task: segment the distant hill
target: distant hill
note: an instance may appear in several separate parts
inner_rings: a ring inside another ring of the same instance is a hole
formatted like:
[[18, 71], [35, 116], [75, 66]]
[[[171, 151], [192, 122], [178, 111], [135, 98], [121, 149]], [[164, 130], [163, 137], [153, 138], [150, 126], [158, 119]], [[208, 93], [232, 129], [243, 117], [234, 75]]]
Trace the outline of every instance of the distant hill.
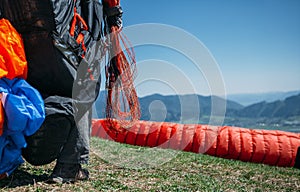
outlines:
[[235, 94], [227, 95], [227, 98], [230, 100], [234, 101], [243, 105], [246, 106], [265, 101], [266, 102], [273, 102], [279, 100], [283, 100], [287, 98], [288, 97], [296, 95], [300, 93], [300, 90], [296, 91], [282, 92], [273, 92], [263, 93], [245, 94]]
[[[227, 111], [234, 111], [242, 109], [244, 107], [238, 103], [233, 101], [227, 100], [227, 102], [222, 98], [215, 96], [188, 95], [174, 95], [166, 96], [158, 94], [155, 94], [139, 98], [141, 109], [142, 116], [141, 118], [142, 120], [165, 121], [180, 121], [182, 116], [186, 119], [189, 118], [194, 121], [198, 121], [195, 116], [210, 116], [211, 112], [211, 105], [213, 100], [215, 108], [214, 114], [220, 113], [220, 106], [225, 106]], [[95, 104], [97, 106], [94, 110], [98, 114], [94, 114], [94, 118], [103, 118], [105, 114], [105, 92], [101, 92], [100, 95]]]
[[285, 118], [295, 116], [300, 116], [300, 94], [297, 95], [289, 97], [284, 100], [280, 100], [272, 102], [262, 102], [251, 105], [244, 108], [238, 111], [237, 110], [236, 116], [242, 117], [255, 118], [262, 117], [266, 117], [270, 118], [277, 117]]
[[213, 96], [189, 95], [181, 95], [165, 96], [157, 94], [140, 98], [142, 114], [142, 118], [140, 119], [147, 120], [161, 120], [162, 117], [167, 121], [179, 122], [182, 116], [184, 120], [190, 119], [192, 121], [198, 121], [200, 117], [206, 116], [210, 116], [211, 112], [211, 106], [213, 100], [215, 107], [215, 114], [221, 113], [220, 106], [226, 106], [226, 111], [232, 111], [239, 110], [243, 108], [243, 106], [235, 102], [227, 100], [227, 102], [223, 99], [219, 97]]
[[[166, 96], [158, 94], [155, 94], [139, 98], [142, 115], [141, 120], [168, 121], [180, 121], [182, 116], [191, 118], [196, 121], [195, 116], [203, 117], [204, 116], [210, 116], [211, 114], [212, 100], [215, 107], [215, 114], [221, 113], [221, 106], [226, 106], [226, 117], [245, 117], [250, 118], [273, 117], [277, 117], [284, 118], [294, 116], [300, 116], [300, 94], [289, 97], [283, 100], [279, 100], [271, 102], [264, 101], [247, 106], [246, 107], [236, 102], [227, 99], [227, 101], [220, 97], [214, 96], [188, 95], [172, 95]], [[103, 90], [96, 102], [96, 110], [98, 118], [103, 118], [105, 114], [106, 94]]]

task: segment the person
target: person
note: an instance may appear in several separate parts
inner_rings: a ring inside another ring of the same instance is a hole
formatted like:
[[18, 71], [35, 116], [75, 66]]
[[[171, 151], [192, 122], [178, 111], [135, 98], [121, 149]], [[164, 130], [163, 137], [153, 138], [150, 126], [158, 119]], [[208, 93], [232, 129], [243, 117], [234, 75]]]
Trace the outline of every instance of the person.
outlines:
[[38, 0], [0, 0], [0, 11], [3, 17], [9, 20], [21, 35], [23, 40], [26, 57], [28, 64], [28, 72], [27, 81], [40, 92], [44, 100], [45, 105], [46, 117], [42, 125], [36, 133], [26, 138], [27, 146], [22, 152], [23, 158], [33, 165], [44, 165], [56, 160], [56, 164], [49, 178], [48, 182], [63, 183], [89, 179], [89, 174], [88, 170], [82, 168], [82, 164], [88, 163], [90, 146], [89, 145], [91, 126], [91, 107], [98, 95], [100, 86], [100, 70], [99, 61], [92, 58], [88, 58], [89, 52], [96, 52], [103, 48], [96, 45], [103, 36], [102, 28], [103, 18], [103, 8], [101, 3], [96, 0], [87, 1], [81, 0], [42, 1]]

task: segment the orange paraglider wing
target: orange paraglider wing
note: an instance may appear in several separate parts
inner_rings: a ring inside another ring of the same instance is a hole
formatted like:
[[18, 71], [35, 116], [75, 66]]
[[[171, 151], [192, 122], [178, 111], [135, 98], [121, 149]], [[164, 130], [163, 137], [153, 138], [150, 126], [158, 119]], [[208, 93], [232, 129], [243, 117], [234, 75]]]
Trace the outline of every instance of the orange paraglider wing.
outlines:
[[[13, 79], [17, 77], [20, 78], [26, 79], [27, 75], [27, 63], [25, 55], [23, 42], [21, 37], [14, 27], [11, 24], [8, 20], [2, 18], [0, 21], [0, 74], [0, 78], [4, 78]], [[4, 113], [2, 104], [0, 104], [0, 137], [3, 132], [3, 125], [5, 116]], [[2, 98], [2, 93], [0, 93], [0, 98]]]
[[142, 146], [168, 148], [206, 154], [213, 156], [229, 159], [234, 159], [249, 162], [268, 164], [273, 166], [294, 167], [300, 168], [300, 150], [296, 152], [300, 145], [300, 134], [288, 132], [272, 130], [260, 130], [226, 126], [217, 126], [190, 124], [190, 125], [162, 122], [137, 121], [130, 127], [124, 127], [117, 121], [113, 121], [114, 127], [118, 127], [114, 131], [110, 127], [110, 123], [105, 119], [101, 120], [93, 120], [92, 131], [92, 136], [103, 138], [123, 143]]
[[27, 75], [27, 63], [25, 55], [23, 42], [21, 37], [19, 34], [7, 19], [0, 19], [0, 73], [0, 78], [7, 77], [5, 78], [12, 79], [18, 77], [25, 79], [26, 79]]

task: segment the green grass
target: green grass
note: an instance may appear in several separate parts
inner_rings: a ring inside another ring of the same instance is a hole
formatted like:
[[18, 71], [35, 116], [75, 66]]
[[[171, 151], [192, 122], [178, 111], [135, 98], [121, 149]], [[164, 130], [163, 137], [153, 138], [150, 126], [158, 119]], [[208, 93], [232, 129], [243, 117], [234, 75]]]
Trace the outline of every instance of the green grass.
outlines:
[[47, 184], [44, 182], [54, 165], [54, 163], [44, 166], [34, 167], [26, 163], [21, 166], [10, 178], [0, 181], [1, 191], [109, 191], [300, 191], [300, 169], [273, 167], [265, 165], [249, 163], [212, 157], [205, 155], [161, 149], [152, 149], [126, 145], [104, 140], [93, 138], [90, 163], [87, 167], [90, 172], [90, 180], [71, 184]]

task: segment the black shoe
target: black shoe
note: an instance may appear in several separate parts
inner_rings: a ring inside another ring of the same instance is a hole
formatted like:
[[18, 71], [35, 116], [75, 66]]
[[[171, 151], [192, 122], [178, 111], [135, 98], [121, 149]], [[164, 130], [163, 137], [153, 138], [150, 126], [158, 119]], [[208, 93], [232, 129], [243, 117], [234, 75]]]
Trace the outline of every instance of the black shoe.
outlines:
[[74, 164], [60, 163], [58, 161], [52, 173], [47, 181], [47, 183], [74, 183], [75, 181], [82, 180], [88, 180], [89, 176], [89, 174], [88, 170], [82, 168], [80, 164]]

